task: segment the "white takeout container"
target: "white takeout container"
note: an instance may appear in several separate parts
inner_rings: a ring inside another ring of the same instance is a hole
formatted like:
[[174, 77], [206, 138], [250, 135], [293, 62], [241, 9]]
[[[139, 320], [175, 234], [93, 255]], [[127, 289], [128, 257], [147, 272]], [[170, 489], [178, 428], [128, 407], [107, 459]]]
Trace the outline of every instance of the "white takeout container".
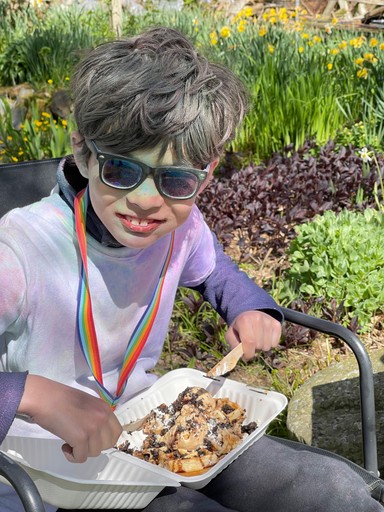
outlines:
[[[133, 465], [114, 457], [109, 453], [114, 450], [108, 450], [98, 457], [89, 458], [85, 463], [77, 464], [68, 462], [61, 451], [63, 441], [55, 439], [32, 438], [8, 436], [1, 445], [0, 449], [13, 459], [22, 465], [36, 485], [44, 502], [65, 509], [140, 509], [146, 506], [167, 486], [178, 487], [179, 483], [158, 473], [154, 467], [150, 468], [142, 463]], [[7, 480], [0, 478], [3, 483], [10, 484]]]
[[[190, 386], [198, 386], [204, 388], [214, 396], [220, 398], [226, 397], [235, 402], [246, 410], [244, 425], [255, 421], [259, 427], [244, 439], [239, 445], [221, 459], [218, 463], [202, 474], [197, 476], [190, 476], [174, 473], [164, 468], [157, 466], [159, 475], [168, 477], [186, 486], [196, 489], [200, 489], [209, 483], [212, 479], [232, 462], [252, 444], [263, 435], [268, 425], [287, 405], [287, 398], [282, 394], [275, 392], [248, 386], [242, 383], [222, 377], [209, 378], [204, 373], [194, 369], [178, 369], [165, 374], [150, 388], [130, 400], [119, 408], [116, 413], [121, 423], [125, 424], [142, 417], [158, 406], [163, 403], [168, 405], [175, 400], [180, 393]], [[117, 451], [114, 456], [121, 459], [129, 458], [132, 464], [135, 464], [136, 457]], [[145, 462], [149, 466], [153, 466], [153, 463]]]
[[[163, 376], [148, 389], [126, 402], [115, 411], [117, 416], [122, 424], [141, 418], [162, 403], [171, 404], [186, 387], [197, 386], [207, 389], [214, 397], [226, 397], [237, 403], [246, 410], [245, 424], [255, 421], [259, 427], [243, 440], [237, 447], [224, 457], [214, 466], [201, 475], [191, 477], [175, 473], [115, 449], [105, 451], [99, 457], [89, 458], [84, 464], [74, 464], [67, 461], [61, 452], [62, 440], [52, 439], [32, 438], [7, 436], [1, 445], [0, 450], [22, 465], [34, 481], [44, 501], [61, 508], [72, 509], [140, 509], [145, 507], [159, 494], [164, 487], [177, 487], [181, 484], [196, 489], [202, 488], [264, 434], [268, 424], [287, 406], [287, 398], [280, 393], [253, 388], [241, 383], [221, 377], [213, 379], [209, 378], [202, 372], [192, 369], [177, 369]], [[2, 482], [9, 484], [5, 479], [0, 478]]]

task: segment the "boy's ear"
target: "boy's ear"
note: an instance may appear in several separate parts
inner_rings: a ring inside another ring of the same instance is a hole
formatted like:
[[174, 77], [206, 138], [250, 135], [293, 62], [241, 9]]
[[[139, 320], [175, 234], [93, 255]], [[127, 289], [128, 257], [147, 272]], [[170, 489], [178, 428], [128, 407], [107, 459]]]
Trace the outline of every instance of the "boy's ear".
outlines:
[[200, 188], [197, 195], [199, 195], [208, 185], [212, 178], [214, 170], [217, 166], [220, 160], [219, 157], [209, 164], [208, 176], [207, 179], [205, 179]]
[[71, 132], [71, 142], [73, 155], [77, 166], [82, 176], [88, 179], [88, 162], [85, 157], [83, 149], [85, 142], [84, 137], [77, 131]]

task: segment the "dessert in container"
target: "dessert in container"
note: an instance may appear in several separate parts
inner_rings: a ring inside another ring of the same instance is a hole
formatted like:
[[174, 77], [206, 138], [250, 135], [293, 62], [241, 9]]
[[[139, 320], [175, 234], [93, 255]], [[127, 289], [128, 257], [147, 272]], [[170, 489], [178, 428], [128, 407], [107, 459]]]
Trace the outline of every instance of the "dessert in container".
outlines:
[[[237, 446], [214, 466], [197, 475], [177, 474], [116, 449], [107, 450], [98, 457], [92, 458], [81, 464], [74, 464], [67, 461], [61, 452], [62, 440], [50, 439], [7, 436], [0, 446], [0, 450], [22, 465], [32, 478], [39, 490], [44, 501], [61, 508], [74, 509], [140, 509], [145, 507], [167, 486], [176, 487], [183, 485], [197, 489], [204, 487], [252, 444], [256, 442], [264, 433], [268, 425], [287, 405], [287, 398], [279, 393], [257, 388], [223, 377], [209, 378], [202, 372], [192, 369], [177, 369], [163, 376], [152, 386], [120, 406], [115, 412], [121, 423], [126, 424], [143, 417], [162, 403], [171, 404], [186, 387], [197, 386], [204, 388], [216, 397], [228, 398], [237, 403], [246, 410], [244, 425], [254, 421], [259, 426]], [[0, 479], [3, 483], [8, 483], [5, 479]]]
[[[215, 397], [222, 398], [226, 397], [240, 405], [246, 411], [244, 425], [254, 421], [259, 425], [254, 432], [244, 438], [242, 442], [226, 455], [216, 464], [202, 474], [191, 476], [187, 474], [177, 474], [156, 465], [159, 475], [166, 476], [184, 485], [195, 489], [199, 489], [205, 486], [220, 472], [263, 435], [268, 425], [287, 405], [287, 398], [280, 393], [254, 387], [223, 377], [209, 378], [202, 372], [192, 369], [176, 369], [163, 376], [150, 388], [130, 400], [118, 409], [117, 416], [122, 424], [126, 424], [144, 416], [162, 403], [169, 405], [186, 387], [195, 386], [202, 387], [208, 391]], [[113, 456], [120, 459], [128, 458], [133, 465], [138, 458], [117, 450]], [[151, 462], [140, 461], [149, 466], [154, 466]]]

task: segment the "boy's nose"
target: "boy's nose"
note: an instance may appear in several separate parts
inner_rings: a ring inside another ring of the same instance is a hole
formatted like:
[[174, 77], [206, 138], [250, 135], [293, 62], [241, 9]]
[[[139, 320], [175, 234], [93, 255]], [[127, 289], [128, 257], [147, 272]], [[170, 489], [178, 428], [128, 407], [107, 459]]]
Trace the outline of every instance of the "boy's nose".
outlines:
[[127, 191], [127, 197], [128, 201], [137, 205], [144, 210], [148, 210], [152, 208], [158, 208], [163, 204], [164, 200], [158, 190], [152, 177], [149, 176], [136, 188], [132, 191]]

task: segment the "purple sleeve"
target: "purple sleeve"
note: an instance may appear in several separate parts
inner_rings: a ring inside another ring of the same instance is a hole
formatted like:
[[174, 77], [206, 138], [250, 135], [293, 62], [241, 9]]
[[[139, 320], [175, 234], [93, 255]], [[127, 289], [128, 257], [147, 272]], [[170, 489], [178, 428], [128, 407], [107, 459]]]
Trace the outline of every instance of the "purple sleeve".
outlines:
[[269, 294], [260, 287], [242, 271], [238, 267], [224, 252], [221, 246], [213, 234], [216, 257], [216, 265], [214, 270], [203, 283], [192, 288], [201, 293], [205, 300], [209, 302], [228, 324], [229, 326], [238, 315], [246, 311], [255, 310], [260, 310], [270, 315], [282, 323], [283, 319], [283, 314], [276, 303]]
[[0, 409], [0, 443], [3, 441], [13, 421], [21, 400], [24, 391], [25, 381], [27, 376], [27, 372], [0, 372], [0, 398], [1, 402]]

